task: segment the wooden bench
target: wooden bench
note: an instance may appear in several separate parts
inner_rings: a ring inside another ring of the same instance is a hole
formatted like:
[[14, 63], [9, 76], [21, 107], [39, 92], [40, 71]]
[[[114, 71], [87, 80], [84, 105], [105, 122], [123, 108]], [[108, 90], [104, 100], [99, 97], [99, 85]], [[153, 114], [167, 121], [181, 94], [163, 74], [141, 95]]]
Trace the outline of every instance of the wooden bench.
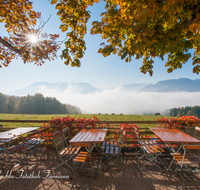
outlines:
[[102, 144], [101, 151], [102, 153], [109, 154], [114, 154], [118, 155], [119, 153], [119, 146], [117, 142], [118, 141], [104, 141]]
[[182, 162], [187, 165], [190, 164], [200, 164], [200, 160], [195, 156], [192, 154], [186, 154], [185, 156], [181, 153], [171, 153], [171, 154], [177, 162], [177, 163], [182, 164]]
[[[191, 150], [195, 150], [200, 149], [200, 145], [184, 145], [183, 148], [184, 152], [182, 153], [171, 153], [171, 154], [173, 157], [173, 159], [169, 166], [169, 168], [167, 170], [171, 167], [172, 162], [175, 161], [180, 165], [180, 169], [177, 170], [180, 171], [181, 171], [184, 165], [191, 165], [195, 166], [192, 170], [192, 168], [185, 167], [191, 172], [192, 172], [192, 174], [196, 171], [198, 171], [199, 166], [200, 162], [200, 158], [196, 155], [192, 153], [191, 154]], [[179, 174], [180, 176], [180, 173]]]
[[79, 162], [85, 163], [83, 162], [90, 163], [94, 163], [98, 155], [98, 153], [93, 153], [93, 152], [89, 154], [88, 152], [83, 152], [83, 151], [79, 153], [74, 159], [74, 161]]
[[10, 152], [15, 152], [24, 153], [24, 152], [29, 150], [34, 147], [34, 145], [26, 144], [16, 144], [18, 145], [14, 145], [8, 148], [7, 150]]

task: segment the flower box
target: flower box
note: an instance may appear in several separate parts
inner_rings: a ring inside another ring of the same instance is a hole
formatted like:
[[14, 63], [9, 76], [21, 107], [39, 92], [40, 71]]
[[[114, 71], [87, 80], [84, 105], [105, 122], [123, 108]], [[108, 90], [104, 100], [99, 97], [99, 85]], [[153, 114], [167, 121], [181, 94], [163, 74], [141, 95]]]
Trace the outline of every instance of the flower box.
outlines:
[[183, 126], [182, 129], [183, 132], [191, 136], [194, 136], [195, 128], [195, 126]]

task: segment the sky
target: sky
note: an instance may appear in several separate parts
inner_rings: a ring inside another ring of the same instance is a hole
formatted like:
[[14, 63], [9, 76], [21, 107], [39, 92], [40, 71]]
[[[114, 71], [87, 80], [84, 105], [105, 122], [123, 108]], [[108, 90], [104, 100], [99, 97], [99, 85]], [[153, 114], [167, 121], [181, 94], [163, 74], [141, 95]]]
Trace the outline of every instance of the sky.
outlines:
[[[154, 73], [152, 77], [147, 74], [146, 75], [140, 72], [140, 68], [142, 65], [142, 59], [138, 60], [132, 59], [132, 62], [127, 63], [115, 54], [105, 58], [97, 52], [100, 47], [100, 44], [103, 42], [100, 35], [90, 35], [89, 31], [92, 21], [96, 20], [100, 20], [100, 13], [103, 12], [104, 7], [104, 3], [100, 2], [99, 4], [94, 3], [94, 6], [89, 8], [91, 12], [91, 17], [88, 24], [88, 32], [85, 38], [87, 51], [81, 61], [81, 67], [79, 68], [64, 65], [64, 60], [60, 60], [61, 50], [58, 53], [58, 58], [51, 62], [47, 61], [43, 66], [37, 66], [33, 64], [24, 64], [22, 60], [18, 59], [11, 62], [8, 67], [4, 67], [0, 69], [0, 92], [5, 94], [15, 90], [23, 88], [35, 82], [86, 82], [98, 88], [104, 88], [117, 87], [124, 84], [141, 83], [151, 83], [155, 84], [159, 81], [169, 79], [187, 78], [194, 79], [200, 79], [200, 75], [194, 74], [192, 71], [192, 61], [190, 60], [187, 64], [183, 65], [182, 69], [177, 70], [172, 73], [167, 73], [167, 69], [165, 67], [165, 62], [155, 58], [154, 68], [153, 69]], [[59, 28], [61, 23], [54, 5], [51, 5], [49, 0], [32, 0], [34, 10], [41, 12], [41, 16], [44, 22], [49, 18], [50, 14], [52, 14], [51, 18], [44, 28], [42, 32], [60, 34], [60, 42], [65, 38], [65, 34]], [[76, 105], [75, 98], [69, 101], [60, 98], [61, 101], [65, 103], [70, 103]], [[114, 102], [110, 99], [109, 103], [115, 104], [121, 100], [118, 99]], [[80, 103], [76, 106], [82, 106], [81, 109], [88, 109]], [[1, 29], [1, 35], [6, 36], [5, 32]], [[191, 104], [198, 104], [198, 98], [196, 103]], [[127, 98], [124, 94], [123, 98]], [[115, 112], [114, 108], [111, 112]], [[115, 96], [110, 91], [111, 95]], [[120, 113], [120, 108], [117, 109]], [[96, 97], [99, 98], [100, 94]], [[139, 95], [135, 97], [141, 97]], [[184, 99], [182, 103], [186, 100]]]

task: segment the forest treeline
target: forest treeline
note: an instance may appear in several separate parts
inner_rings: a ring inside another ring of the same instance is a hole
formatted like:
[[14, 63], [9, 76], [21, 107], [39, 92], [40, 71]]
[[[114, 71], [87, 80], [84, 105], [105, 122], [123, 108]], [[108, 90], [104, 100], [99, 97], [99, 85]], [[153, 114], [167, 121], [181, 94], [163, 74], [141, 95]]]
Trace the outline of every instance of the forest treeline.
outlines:
[[73, 106], [69, 104], [63, 104], [59, 102], [56, 98], [48, 97], [44, 97], [41, 93], [37, 93], [34, 95], [29, 95], [21, 97], [4, 95], [5, 94], [0, 93], [0, 113], [4, 113], [23, 114], [80, 114], [82, 113], [79, 107]]
[[190, 116], [192, 115], [197, 117], [200, 118], [200, 106], [196, 106], [190, 107], [192, 106], [185, 106], [187, 107], [177, 108], [170, 109], [170, 116], [179, 117], [180, 117], [184, 115]]

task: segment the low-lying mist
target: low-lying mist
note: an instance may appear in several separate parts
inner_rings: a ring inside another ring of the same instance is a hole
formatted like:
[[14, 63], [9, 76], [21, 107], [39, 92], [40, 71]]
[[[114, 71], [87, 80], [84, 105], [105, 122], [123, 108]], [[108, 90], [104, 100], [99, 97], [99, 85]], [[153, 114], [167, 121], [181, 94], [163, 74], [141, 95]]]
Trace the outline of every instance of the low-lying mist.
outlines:
[[89, 113], [99, 113], [106, 114], [104, 113], [112, 114], [110, 113], [121, 114], [133, 114], [156, 113], [156, 112], [163, 113], [167, 109], [178, 107], [192, 106], [199, 105], [200, 101], [200, 92], [142, 92], [138, 92], [131, 90], [125, 90], [119, 87], [112, 89], [106, 89], [101, 91], [97, 91], [93, 93], [85, 94], [81, 94], [80, 90], [71, 85], [64, 91], [60, 91], [53, 89], [41, 88], [40, 92], [45, 96], [51, 97], [55, 97], [57, 99], [62, 103], [74, 105], [79, 107], [80, 109]]

